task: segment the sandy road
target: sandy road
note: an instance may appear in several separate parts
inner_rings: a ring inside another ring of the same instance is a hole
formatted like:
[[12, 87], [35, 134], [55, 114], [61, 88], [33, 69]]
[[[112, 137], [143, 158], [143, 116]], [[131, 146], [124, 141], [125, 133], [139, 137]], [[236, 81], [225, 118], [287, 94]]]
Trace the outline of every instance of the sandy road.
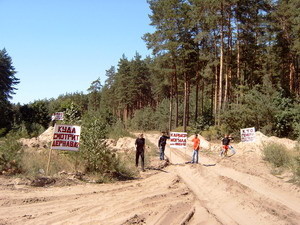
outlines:
[[[215, 163], [219, 160], [202, 156], [200, 151], [200, 160], [202, 165], [188, 164], [183, 164], [191, 159], [192, 152], [191, 147], [189, 147], [190, 150], [172, 149], [171, 154], [169, 148], [166, 148], [166, 154], [174, 165], [170, 167], [170, 171], [178, 175], [192, 192], [198, 201], [200, 206], [204, 208], [221, 224], [300, 224], [300, 197], [299, 192], [293, 192], [283, 186], [276, 185], [278, 178], [271, 179], [267, 180], [263, 178], [231, 168], [224, 166], [220, 163]], [[190, 223], [197, 224], [199, 219], [195, 216]], [[147, 136], [154, 144], [156, 138]], [[243, 159], [240, 159], [240, 166], [243, 166]], [[255, 162], [253, 162], [252, 167], [255, 167]], [[232, 160], [229, 158], [226, 160]]]
[[[166, 154], [173, 164], [162, 170], [147, 170], [140, 179], [110, 184], [91, 184], [83, 183], [71, 186], [39, 188], [18, 184], [13, 181], [0, 177], [0, 225], [22, 224], [127, 224], [218, 224], [273, 224], [300, 224], [300, 193], [298, 188], [275, 177], [270, 175], [254, 160], [249, 162], [238, 155], [228, 159], [223, 160], [216, 164], [219, 160], [214, 155], [204, 157], [200, 152], [200, 159], [201, 165], [183, 163], [190, 160], [191, 150], [171, 150], [167, 147]], [[156, 145], [159, 135], [147, 134], [145, 138]]]

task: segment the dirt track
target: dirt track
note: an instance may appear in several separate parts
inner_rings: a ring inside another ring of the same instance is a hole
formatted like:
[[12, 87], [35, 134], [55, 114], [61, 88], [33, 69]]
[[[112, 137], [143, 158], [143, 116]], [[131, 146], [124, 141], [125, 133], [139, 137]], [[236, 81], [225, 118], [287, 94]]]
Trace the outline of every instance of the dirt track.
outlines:
[[[147, 224], [263, 224], [300, 224], [300, 195], [299, 188], [292, 184], [271, 175], [269, 169], [259, 157], [250, 153], [238, 154], [230, 158], [220, 160], [216, 154], [205, 156], [200, 152], [200, 164], [184, 164], [190, 160], [191, 150], [172, 150], [172, 154], [167, 147], [166, 154], [174, 164], [162, 170], [148, 170], [142, 174], [142, 179], [112, 184], [83, 184], [66, 187], [33, 188], [23, 185], [0, 185], [0, 224]], [[147, 139], [156, 144], [158, 135], [146, 135]]]

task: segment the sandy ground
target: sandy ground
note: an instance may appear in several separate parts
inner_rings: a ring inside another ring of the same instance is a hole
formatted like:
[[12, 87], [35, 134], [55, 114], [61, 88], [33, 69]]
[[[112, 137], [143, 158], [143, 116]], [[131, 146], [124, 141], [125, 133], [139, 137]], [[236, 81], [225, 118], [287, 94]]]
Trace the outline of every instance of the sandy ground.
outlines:
[[[75, 185], [59, 187], [51, 186], [46, 188], [29, 186], [0, 177], [0, 224], [127, 224], [227, 224], [247, 224], [251, 225], [278, 224], [300, 224], [300, 189], [282, 177], [276, 177], [270, 174], [270, 169], [256, 151], [242, 150], [236, 145], [237, 155], [223, 159], [218, 156], [217, 147], [212, 146], [213, 151], [200, 151], [200, 164], [185, 164], [190, 160], [192, 152], [191, 147], [185, 150], [172, 149], [166, 148], [166, 156], [170, 159], [171, 165], [163, 169], [147, 169], [139, 179], [111, 184], [90, 184], [84, 183]], [[158, 138], [157, 134], [147, 134], [145, 138], [156, 145]]]

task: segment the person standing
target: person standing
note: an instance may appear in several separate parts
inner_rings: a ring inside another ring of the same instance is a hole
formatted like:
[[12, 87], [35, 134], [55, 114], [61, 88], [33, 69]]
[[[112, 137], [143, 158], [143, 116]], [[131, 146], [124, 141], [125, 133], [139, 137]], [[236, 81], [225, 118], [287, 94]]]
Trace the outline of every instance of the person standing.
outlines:
[[144, 139], [142, 132], [138, 137], [135, 142], [136, 150], [136, 167], [138, 167], [139, 157], [141, 157], [141, 161], [142, 171], [146, 171], [144, 169], [144, 160], [145, 144], [145, 137]]
[[194, 135], [196, 136], [192, 139], [193, 145], [193, 152], [192, 159], [191, 163], [198, 163], [199, 154], [200, 146], [200, 139], [199, 139], [197, 134]]
[[227, 156], [227, 153], [230, 145], [230, 141], [234, 138], [231, 137], [227, 134], [225, 134], [224, 138], [222, 140], [222, 149], [220, 155], [221, 156], [223, 156], [224, 153], [224, 156]]
[[166, 140], [171, 138], [165, 134], [167, 133], [163, 132], [162, 133], [162, 134], [159, 139], [158, 144], [158, 145], [160, 152], [160, 160], [164, 160], [164, 155], [165, 147], [167, 142], [168, 141]]

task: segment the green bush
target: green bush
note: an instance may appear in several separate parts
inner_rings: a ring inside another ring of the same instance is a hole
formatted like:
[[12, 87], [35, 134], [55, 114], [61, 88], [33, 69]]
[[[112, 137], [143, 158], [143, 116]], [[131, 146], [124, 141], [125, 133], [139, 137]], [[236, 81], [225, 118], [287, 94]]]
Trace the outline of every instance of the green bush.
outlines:
[[152, 130], [156, 129], [157, 125], [157, 121], [156, 119], [155, 112], [152, 108], [148, 107], [144, 107], [146, 108], [137, 111], [134, 116], [131, 120], [130, 122], [130, 126], [132, 129], [139, 130]]
[[[216, 140], [223, 136], [225, 134], [222, 134], [221, 127], [217, 126], [212, 126], [210, 127], [206, 130], [201, 132], [201, 135], [206, 139], [209, 141], [214, 140]], [[226, 131], [225, 133], [227, 133]]]
[[80, 147], [80, 153], [86, 172], [93, 173], [97, 173], [100, 180], [104, 181], [108, 178], [115, 178], [117, 179], [131, 176], [131, 171], [124, 166], [121, 162], [120, 158], [106, 146], [105, 141], [108, 135], [109, 127], [107, 123], [104, 118], [99, 115], [88, 115], [83, 119], [81, 139], [82, 143]]
[[158, 108], [154, 109], [150, 107], [146, 107], [142, 109], [135, 112], [134, 116], [130, 121], [130, 128], [135, 130], [139, 130], [143, 131], [148, 130], [162, 130], [167, 131], [169, 128], [169, 101], [168, 99], [164, 99], [157, 107]]
[[23, 153], [21, 144], [13, 137], [9, 135], [4, 139], [4, 140], [0, 142], [0, 174], [3, 173], [13, 174], [20, 173], [22, 170], [20, 162], [21, 162], [22, 157]]
[[125, 128], [125, 126], [121, 120], [117, 120], [117, 122], [111, 126], [110, 126], [109, 130], [108, 137], [116, 140], [123, 137], [128, 136], [126, 137], [131, 136], [130, 132], [128, 132]]
[[271, 143], [272, 144], [268, 144], [263, 147], [264, 160], [265, 160], [271, 163], [273, 166], [278, 167], [289, 167], [292, 159], [291, 155], [288, 151], [284, 146], [279, 144]]
[[294, 150], [292, 154], [292, 163], [291, 161], [292, 167], [291, 165], [293, 173], [296, 180], [296, 181], [300, 183], [300, 144], [298, 143]]
[[81, 156], [85, 162], [86, 172], [106, 172], [111, 170], [112, 163], [114, 156], [106, 147], [104, 141], [107, 136], [108, 128], [107, 124], [103, 122], [102, 118], [98, 118], [95, 116], [87, 116], [83, 122], [82, 129], [81, 139], [82, 145], [81, 143], [80, 150]]

